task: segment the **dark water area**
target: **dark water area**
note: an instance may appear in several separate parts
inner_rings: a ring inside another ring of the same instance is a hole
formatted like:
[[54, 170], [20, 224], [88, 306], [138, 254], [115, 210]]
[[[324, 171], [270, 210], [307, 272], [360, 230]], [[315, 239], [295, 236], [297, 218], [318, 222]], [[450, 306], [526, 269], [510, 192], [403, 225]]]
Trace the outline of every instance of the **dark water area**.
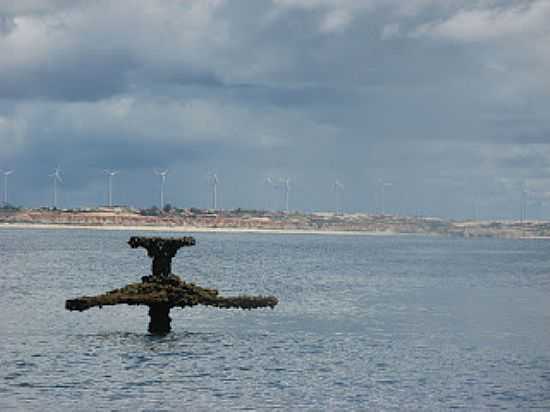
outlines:
[[180, 250], [174, 262], [174, 272], [205, 287], [215, 287], [228, 296], [241, 293], [277, 295], [281, 301], [274, 310], [240, 311], [201, 307], [171, 310], [173, 333], [163, 337], [147, 335], [147, 307], [116, 306], [79, 313], [64, 311], [65, 299], [121, 287], [149, 273], [150, 261], [143, 251], [131, 250], [124, 242], [140, 232], [68, 230], [20, 230], [0, 229], [0, 410], [278, 410], [368, 410], [507, 409], [550, 408], [550, 240], [470, 240], [422, 237], [322, 236], [304, 235], [196, 234], [197, 246]]

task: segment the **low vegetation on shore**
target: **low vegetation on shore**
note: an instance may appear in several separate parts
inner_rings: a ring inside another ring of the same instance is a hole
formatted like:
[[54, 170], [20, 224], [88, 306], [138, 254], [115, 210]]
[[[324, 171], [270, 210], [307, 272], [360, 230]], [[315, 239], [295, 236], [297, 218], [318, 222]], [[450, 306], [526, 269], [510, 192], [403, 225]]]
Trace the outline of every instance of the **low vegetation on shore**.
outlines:
[[195, 229], [289, 231], [320, 232], [398, 234], [424, 234], [463, 237], [496, 237], [505, 238], [550, 237], [550, 221], [455, 221], [436, 218], [356, 213], [352, 214], [283, 212], [237, 209], [233, 210], [185, 209], [176, 209], [168, 205], [162, 210], [155, 207], [141, 210], [124, 207], [106, 207], [91, 209], [68, 209], [64, 210], [43, 208], [39, 209], [5, 208], [0, 209], [0, 224], [30, 224], [108, 227], [159, 227]]

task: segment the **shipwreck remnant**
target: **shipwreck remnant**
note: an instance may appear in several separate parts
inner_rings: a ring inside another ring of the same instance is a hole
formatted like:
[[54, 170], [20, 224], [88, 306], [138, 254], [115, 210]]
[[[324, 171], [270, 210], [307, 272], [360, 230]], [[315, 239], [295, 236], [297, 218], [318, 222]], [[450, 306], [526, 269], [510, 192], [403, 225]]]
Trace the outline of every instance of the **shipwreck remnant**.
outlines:
[[149, 237], [131, 237], [128, 243], [132, 248], [142, 247], [146, 249], [148, 256], [152, 258], [152, 275], [143, 276], [140, 283], [132, 283], [122, 288], [113, 290], [97, 296], [85, 296], [65, 301], [65, 309], [72, 311], [83, 311], [93, 307], [122, 304], [135, 305], [145, 305], [149, 307], [149, 332], [153, 334], [167, 334], [171, 329], [171, 319], [169, 315], [170, 309], [174, 307], [182, 308], [199, 304], [213, 306], [220, 308], [231, 308], [252, 309], [264, 307], [273, 307], [277, 305], [278, 299], [272, 296], [249, 296], [223, 297], [219, 295], [217, 289], [205, 288], [186, 282], [171, 272], [172, 259], [180, 248], [186, 246], [192, 246], [196, 243], [194, 237], [171, 238]]

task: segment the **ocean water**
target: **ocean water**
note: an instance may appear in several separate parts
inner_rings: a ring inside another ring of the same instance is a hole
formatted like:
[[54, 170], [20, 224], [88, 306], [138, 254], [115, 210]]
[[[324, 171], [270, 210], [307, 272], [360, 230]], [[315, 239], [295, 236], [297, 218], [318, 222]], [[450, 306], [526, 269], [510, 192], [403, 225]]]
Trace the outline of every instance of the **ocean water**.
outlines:
[[81, 313], [64, 311], [64, 299], [98, 293], [133, 282], [149, 272], [150, 262], [143, 250], [131, 250], [125, 242], [139, 231], [23, 230], [2, 229], [0, 235], [0, 410], [111, 410], [115, 411], [138, 410], [355, 410], [522, 409], [535, 408], [550, 409], [550, 242], [541, 240], [471, 240], [408, 236], [321, 236], [307, 235], [195, 234], [197, 246], [180, 250], [174, 264], [174, 272], [203, 286], [216, 287], [224, 294], [275, 294], [281, 301], [274, 310], [240, 311], [201, 307], [171, 310], [173, 332], [163, 338], [147, 335], [147, 308], [122, 306], [97, 308]]

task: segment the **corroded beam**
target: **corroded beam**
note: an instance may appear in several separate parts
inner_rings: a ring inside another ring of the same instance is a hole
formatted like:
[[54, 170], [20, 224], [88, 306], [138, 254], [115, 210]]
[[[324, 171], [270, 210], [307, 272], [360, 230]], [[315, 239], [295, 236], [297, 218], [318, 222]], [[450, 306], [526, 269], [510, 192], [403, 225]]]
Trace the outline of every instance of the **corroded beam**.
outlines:
[[216, 289], [205, 288], [186, 282], [173, 275], [171, 283], [144, 282], [130, 284], [123, 288], [117, 289], [95, 296], [85, 296], [75, 299], [66, 300], [66, 310], [77, 311], [83, 311], [95, 307], [123, 304], [134, 305], [145, 305], [149, 306], [163, 304], [173, 307], [189, 307], [201, 304], [221, 308], [230, 308], [251, 309], [276, 306], [278, 302], [277, 298], [270, 296], [247, 296], [221, 297]]

